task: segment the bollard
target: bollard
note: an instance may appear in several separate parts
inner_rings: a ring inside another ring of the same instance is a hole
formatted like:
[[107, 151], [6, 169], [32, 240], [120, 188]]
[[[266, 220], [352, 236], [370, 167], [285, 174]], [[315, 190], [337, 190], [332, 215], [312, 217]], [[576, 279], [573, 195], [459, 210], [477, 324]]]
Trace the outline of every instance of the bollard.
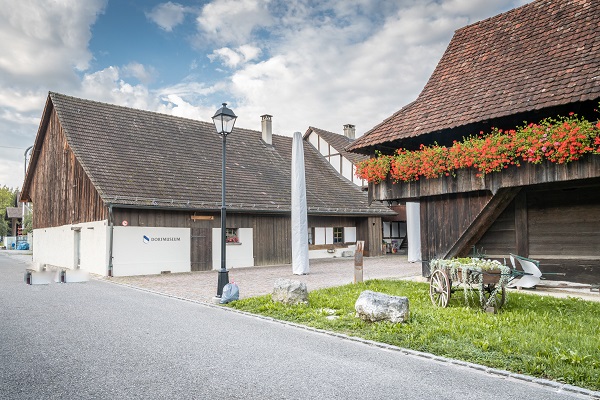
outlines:
[[29, 270], [28, 269], [25, 273], [24, 278], [25, 283], [29, 285], [32, 285], [32, 272]]
[[356, 244], [354, 260], [354, 283], [363, 282], [363, 253], [364, 241], [357, 241]]

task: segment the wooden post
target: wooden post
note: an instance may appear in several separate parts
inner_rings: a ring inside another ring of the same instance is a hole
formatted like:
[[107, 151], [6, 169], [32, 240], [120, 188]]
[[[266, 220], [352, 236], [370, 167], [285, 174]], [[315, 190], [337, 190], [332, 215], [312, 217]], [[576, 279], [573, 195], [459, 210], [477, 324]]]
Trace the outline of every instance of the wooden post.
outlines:
[[363, 282], [363, 255], [364, 241], [357, 241], [356, 244], [354, 260], [354, 283]]

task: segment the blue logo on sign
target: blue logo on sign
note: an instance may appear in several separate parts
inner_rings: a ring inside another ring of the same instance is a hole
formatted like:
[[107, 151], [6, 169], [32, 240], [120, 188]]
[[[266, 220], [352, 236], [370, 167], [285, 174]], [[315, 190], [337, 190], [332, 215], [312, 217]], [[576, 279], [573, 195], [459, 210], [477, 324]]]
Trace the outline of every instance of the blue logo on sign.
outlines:
[[150, 242], [150, 238], [148, 236], [144, 235], [143, 236], [143, 243], [146, 244]]

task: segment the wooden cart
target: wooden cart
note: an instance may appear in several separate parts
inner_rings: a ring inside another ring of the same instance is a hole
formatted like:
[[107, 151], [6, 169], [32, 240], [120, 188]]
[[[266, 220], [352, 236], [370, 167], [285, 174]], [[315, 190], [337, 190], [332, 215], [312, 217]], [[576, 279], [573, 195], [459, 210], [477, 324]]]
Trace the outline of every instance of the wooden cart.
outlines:
[[429, 293], [433, 304], [442, 307], [447, 307], [451, 294], [455, 291], [457, 287], [462, 285], [464, 290], [470, 290], [476, 287], [479, 291], [479, 301], [481, 308], [485, 311], [495, 312], [504, 305], [506, 298], [506, 294], [505, 287], [508, 282], [511, 275], [511, 269], [503, 265], [493, 269], [484, 269], [474, 266], [467, 265], [455, 268], [440, 266], [436, 267], [432, 272], [430, 280], [430, 288]]

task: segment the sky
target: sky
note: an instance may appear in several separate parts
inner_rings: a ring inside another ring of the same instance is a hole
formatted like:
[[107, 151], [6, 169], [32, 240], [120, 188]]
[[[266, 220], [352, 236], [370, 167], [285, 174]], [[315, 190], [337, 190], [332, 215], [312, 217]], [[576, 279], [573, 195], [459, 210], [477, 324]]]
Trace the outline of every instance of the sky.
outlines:
[[522, 5], [532, 0], [223, 0], [201, 1], [113, 0], [0, 0], [0, 186], [21, 187], [24, 175], [26, 149], [34, 143], [48, 92], [53, 91], [77, 97], [207, 121], [224, 101], [237, 115], [236, 127], [260, 130], [260, 115], [273, 114], [273, 133], [290, 136], [296, 131], [304, 132], [311, 126], [342, 134], [344, 124], [355, 124], [358, 137], [416, 98], [443, 54], [455, 30]]

